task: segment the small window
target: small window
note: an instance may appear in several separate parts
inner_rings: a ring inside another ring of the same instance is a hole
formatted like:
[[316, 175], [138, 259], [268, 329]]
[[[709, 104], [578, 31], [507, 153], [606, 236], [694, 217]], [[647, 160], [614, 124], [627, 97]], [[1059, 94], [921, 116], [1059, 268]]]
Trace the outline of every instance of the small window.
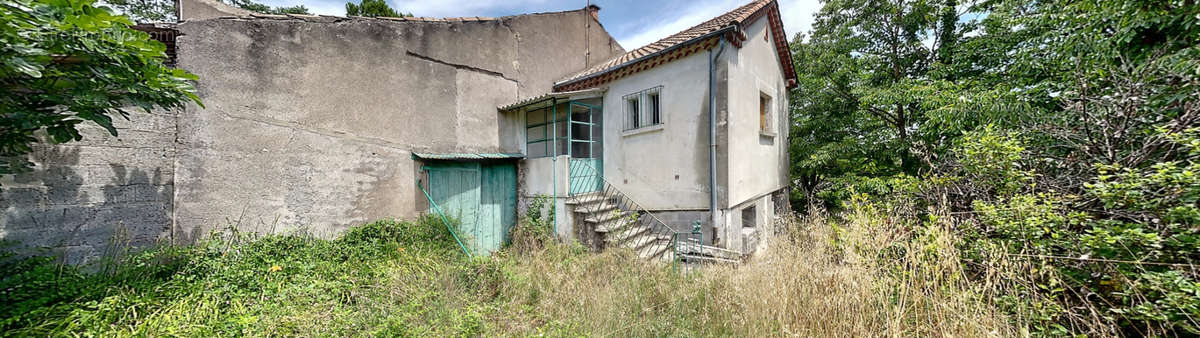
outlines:
[[648, 94], [649, 99], [650, 111], [651, 115], [650, 124], [652, 125], [656, 125], [661, 123], [659, 92], [652, 92]]
[[760, 132], [765, 133], [771, 133], [771, 97], [766, 94], [760, 94], [760, 101], [759, 122]]
[[641, 126], [640, 101], [640, 97], [635, 95], [634, 96], [626, 98], [626, 130], [635, 129]]
[[635, 93], [627, 95], [623, 98], [625, 102], [625, 130], [631, 130], [663, 123], [661, 103], [661, 86]]
[[741, 209], [741, 214], [742, 226], [745, 228], [751, 228], [756, 227], [756, 221], [757, 217], [756, 210], [755, 206], [749, 206]]

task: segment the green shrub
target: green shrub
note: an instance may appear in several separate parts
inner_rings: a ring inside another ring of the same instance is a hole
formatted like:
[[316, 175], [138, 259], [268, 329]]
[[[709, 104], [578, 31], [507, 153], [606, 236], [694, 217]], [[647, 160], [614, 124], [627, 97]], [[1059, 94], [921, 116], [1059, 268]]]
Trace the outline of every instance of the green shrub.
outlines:
[[[1100, 165], [1094, 181], [1085, 185], [1086, 196], [1075, 197], [1046, 194], [1020, 194], [995, 202], [976, 202], [975, 207], [984, 230], [975, 229], [974, 258], [982, 257], [989, 248], [1040, 262], [1037, 268], [1049, 273], [1029, 279], [1036, 288], [1015, 291], [1014, 300], [1029, 297], [1032, 292], [1040, 293], [1039, 299], [1060, 299], [1062, 304], [1014, 303], [1013, 307], [1046, 321], [1066, 322], [1068, 317], [1091, 315], [1070, 313], [1082, 308], [1096, 309], [1101, 320], [1121, 330], [1135, 333], [1200, 334], [1200, 289], [1194, 263], [1200, 260], [1200, 160], [1200, 134], [1194, 129], [1187, 132], [1166, 135], [1187, 153], [1181, 160], [1156, 163], [1145, 169], [1128, 168], [1116, 165]], [[1062, 327], [1048, 324], [1049, 332], [1061, 332]]]

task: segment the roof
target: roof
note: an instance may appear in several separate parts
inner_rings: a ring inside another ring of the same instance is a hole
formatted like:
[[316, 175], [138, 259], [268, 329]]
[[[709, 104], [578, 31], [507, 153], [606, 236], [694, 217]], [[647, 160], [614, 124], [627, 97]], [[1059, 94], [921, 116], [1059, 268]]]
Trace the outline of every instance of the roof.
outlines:
[[[687, 29], [599, 64], [555, 83], [555, 90], [574, 90], [591, 87], [605, 82], [601, 81], [594, 84], [580, 84], [584, 81], [650, 61], [671, 52], [714, 39], [723, 34], [728, 34], [728, 38], [735, 46], [740, 48], [740, 42], [746, 38], [740, 27], [742, 23], [752, 22], [764, 15], [768, 17], [770, 27], [785, 75], [785, 79], [792, 80], [796, 79], [791, 60], [790, 48], [787, 44], [776, 0], [755, 0], [731, 11]], [[633, 73], [662, 63], [661, 62], [637, 68]], [[688, 54], [700, 50], [700, 48], [691, 48], [683, 52]], [[665, 61], [672, 60], [683, 55], [674, 55]], [[794, 80], [789, 82], [789, 88], [793, 86]]]
[[415, 152], [411, 154], [414, 159], [423, 160], [447, 160], [470, 161], [493, 160], [520, 159], [526, 157], [522, 154], [518, 153], [419, 153]]
[[561, 99], [566, 99], [598, 96], [604, 92], [604, 90], [600, 88], [590, 88], [581, 90], [561, 92], [552, 92], [525, 99], [512, 103], [498, 107], [498, 111], [506, 111], [531, 105], [554, 98]]

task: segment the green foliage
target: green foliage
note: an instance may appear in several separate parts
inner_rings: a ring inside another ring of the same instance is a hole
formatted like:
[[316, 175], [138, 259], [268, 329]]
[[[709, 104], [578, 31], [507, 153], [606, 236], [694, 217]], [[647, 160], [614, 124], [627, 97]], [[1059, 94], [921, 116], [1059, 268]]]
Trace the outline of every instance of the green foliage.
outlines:
[[267, 14], [290, 14], [311, 15], [307, 7], [303, 5], [273, 7], [251, 0], [220, 0], [226, 3], [237, 7], [243, 9], [255, 12]]
[[78, 125], [89, 120], [104, 128], [115, 137], [118, 132], [113, 123], [113, 116], [128, 118], [128, 109], [181, 108], [188, 101], [200, 103], [189, 81], [197, 78], [183, 70], [168, 67], [163, 64], [165, 47], [160, 43], [150, 39], [148, 34], [131, 29], [129, 20], [95, 4], [94, 0], [15, 0], [0, 4], [0, 161], [0, 175], [26, 170], [30, 164], [25, 157], [40, 140], [39, 133], [43, 131], [54, 144], [81, 140]]
[[[976, 237], [1000, 245], [1001, 252], [1062, 258], [1042, 268], [1053, 271], [1059, 276], [1053, 277], [1061, 287], [1042, 290], [1044, 298], [1054, 297], [1098, 308], [1111, 322], [1127, 329], [1200, 332], [1195, 318], [1200, 318], [1200, 293], [1196, 293], [1200, 277], [1189, 267], [1200, 259], [1200, 211], [1196, 208], [1200, 197], [1200, 151], [1196, 128], [1184, 133], [1165, 135], [1190, 154], [1179, 161], [1161, 162], [1140, 170], [1113, 165], [1102, 165], [1094, 182], [1086, 184], [1086, 198], [1098, 200], [1101, 208], [1087, 211], [1073, 210], [1079, 199], [1043, 194], [1020, 194], [999, 203], [976, 202], [980, 222], [989, 231]], [[1063, 288], [1087, 290], [1095, 300], [1081, 299], [1076, 295], [1064, 293]], [[1065, 304], [1055, 307], [1059, 311], [1045, 320], [1056, 319], [1067, 315]], [[1040, 316], [1051, 312], [1041, 311]]]
[[[899, 1], [846, 0], [826, 2], [807, 40], [801, 35], [791, 44], [800, 82], [792, 98], [792, 177], [799, 185], [797, 200], [834, 207], [860, 193], [881, 204], [907, 204], [935, 211], [911, 216], [929, 220], [948, 210], [965, 224], [955, 229], [967, 237], [967, 259], [987, 267], [1005, 260], [1027, 261], [1037, 273], [999, 297], [1013, 313], [1029, 318], [1037, 334], [1196, 334], [1200, 295], [1194, 292], [1198, 276], [1192, 266], [1200, 257], [1196, 153], [1200, 113], [1200, 6], [1189, 1], [1087, 0], [1081, 1]], [[1090, 327], [1100, 321], [1108, 328]]]
[[[951, 52], [962, 34], [956, 21], [947, 18], [957, 5], [956, 1], [908, 1], [844, 0], [827, 2], [819, 13], [810, 37], [797, 36], [791, 46], [798, 73], [798, 86], [791, 95], [792, 119], [790, 153], [793, 160], [792, 175], [808, 198], [839, 187], [825, 184], [854, 177], [915, 176], [925, 172], [949, 150], [957, 137], [983, 124], [1004, 122], [998, 115], [1018, 106], [1011, 103], [1008, 93], [1000, 88], [975, 91], [969, 86], [951, 80], [938, 60], [951, 60]], [[941, 41], [932, 45], [925, 44], [929, 40]]]
[[111, 6], [118, 12], [127, 16], [132, 20], [136, 22], [172, 22], [177, 21], [177, 17], [175, 0], [108, 0], [104, 2]]
[[401, 13], [390, 7], [385, 0], [363, 0], [358, 4], [351, 2], [346, 2], [346, 16], [381, 17], [409, 17], [414, 16], [410, 13]]
[[553, 232], [554, 226], [554, 206], [552, 198], [547, 195], [539, 195], [531, 199], [525, 213], [511, 232], [511, 245], [517, 252], [524, 253], [536, 252], [545, 248], [547, 244], [554, 240]]
[[[473, 334], [483, 325], [479, 307], [458, 309], [443, 303], [449, 300], [432, 289], [402, 291], [407, 298], [393, 309], [396, 313], [370, 308], [395, 295], [388, 290], [377, 291], [399, 269], [428, 285], [443, 277], [462, 278], [469, 287], [481, 287], [498, 279], [494, 267], [464, 261], [453, 239], [437, 218], [427, 217], [415, 222], [379, 221], [350, 229], [338, 240], [323, 240], [300, 234], [259, 237], [242, 233], [214, 234], [212, 238], [194, 246], [164, 246], [134, 254], [103, 273], [85, 273], [45, 257], [20, 258], [10, 255], [0, 258], [0, 302], [0, 330], [9, 335], [52, 335], [65, 332], [88, 333], [95, 335], [238, 335], [259, 332], [292, 335], [319, 332], [334, 335], [369, 333], [373, 330], [411, 332]], [[315, 326], [310, 318], [294, 317], [296, 310], [311, 307], [325, 308], [340, 308], [339, 313], [324, 313], [334, 322], [354, 320], [359, 326]], [[356, 311], [368, 311], [356, 317]], [[473, 296], [469, 289], [463, 294]]]

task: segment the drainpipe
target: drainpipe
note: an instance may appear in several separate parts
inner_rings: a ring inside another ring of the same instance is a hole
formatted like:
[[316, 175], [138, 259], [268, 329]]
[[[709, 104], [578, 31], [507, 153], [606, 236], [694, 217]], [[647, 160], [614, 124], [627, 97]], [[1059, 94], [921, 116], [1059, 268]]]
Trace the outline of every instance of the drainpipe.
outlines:
[[552, 155], [552, 184], [553, 194], [551, 211], [553, 215], [553, 238], [558, 239], [557, 226], [557, 217], [558, 213], [557, 204], [558, 200], [557, 189], [557, 155], [558, 157], [557, 150], [557, 123], [557, 97], [552, 98], [552, 132], [551, 143], [553, 148]]
[[716, 133], [717, 129], [716, 90], [717, 90], [716, 79], [716, 70], [717, 60], [723, 52], [725, 48], [725, 40], [723, 36], [719, 38], [719, 49], [714, 53], [710, 48], [709, 71], [709, 166], [710, 177], [709, 181], [710, 191], [709, 197], [710, 209], [710, 224], [714, 227], [718, 224], [717, 219], [717, 167], [716, 159], [717, 149]]

